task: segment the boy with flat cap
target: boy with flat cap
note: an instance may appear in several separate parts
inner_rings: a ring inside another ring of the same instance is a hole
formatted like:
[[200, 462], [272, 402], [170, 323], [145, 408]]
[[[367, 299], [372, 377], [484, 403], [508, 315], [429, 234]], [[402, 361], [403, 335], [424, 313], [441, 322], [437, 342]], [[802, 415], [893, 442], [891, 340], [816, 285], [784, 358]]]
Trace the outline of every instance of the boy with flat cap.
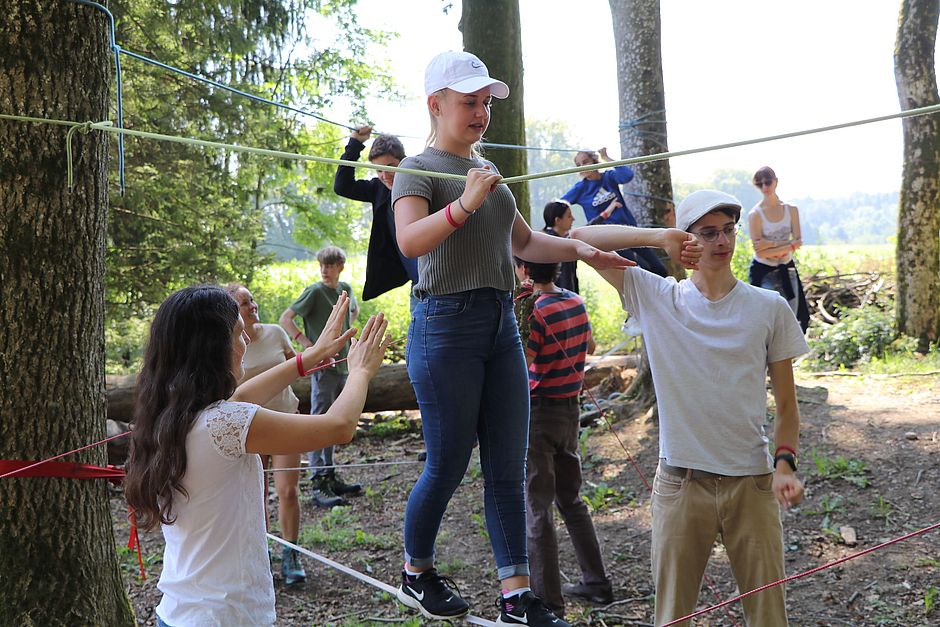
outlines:
[[[660, 460], [652, 488], [652, 568], [655, 587], [655, 624], [660, 625], [694, 612], [704, 572], [716, 537], [720, 534], [739, 588], [744, 593], [784, 577], [783, 544], [779, 507], [800, 503], [804, 488], [795, 473], [799, 433], [799, 417], [791, 361], [808, 350], [802, 331], [786, 301], [777, 293], [737, 280], [730, 269], [741, 206], [736, 198], [718, 191], [704, 190], [692, 193], [676, 208], [676, 226], [699, 242], [702, 254], [691, 277], [677, 282], [634, 267], [600, 272], [619, 292], [624, 307], [641, 326], [657, 393], [660, 428]], [[609, 225], [577, 228], [571, 236], [604, 250], [656, 245], [656, 230]], [[776, 586], [741, 600], [748, 625], [763, 627], [787, 626], [784, 587]], [[776, 406], [774, 425], [774, 457], [768, 449], [765, 378], [768, 371]]]

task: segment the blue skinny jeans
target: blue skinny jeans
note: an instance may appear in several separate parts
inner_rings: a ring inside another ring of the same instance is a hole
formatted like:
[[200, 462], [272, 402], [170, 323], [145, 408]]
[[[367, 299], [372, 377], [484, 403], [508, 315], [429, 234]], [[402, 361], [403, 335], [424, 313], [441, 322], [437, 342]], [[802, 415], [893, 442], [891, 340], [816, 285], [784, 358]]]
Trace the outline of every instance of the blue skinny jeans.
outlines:
[[474, 445], [478, 440], [484, 483], [484, 508], [486, 524], [500, 579], [529, 574], [527, 554], [524, 485], [529, 416], [528, 375], [509, 292], [481, 288], [470, 291], [439, 296], [425, 295], [415, 307], [409, 331], [407, 354], [408, 371], [420, 408], [427, 453], [426, 464], [407, 501], [404, 526], [405, 559], [413, 568], [433, 567], [436, 538], [449, 501], [466, 473]]

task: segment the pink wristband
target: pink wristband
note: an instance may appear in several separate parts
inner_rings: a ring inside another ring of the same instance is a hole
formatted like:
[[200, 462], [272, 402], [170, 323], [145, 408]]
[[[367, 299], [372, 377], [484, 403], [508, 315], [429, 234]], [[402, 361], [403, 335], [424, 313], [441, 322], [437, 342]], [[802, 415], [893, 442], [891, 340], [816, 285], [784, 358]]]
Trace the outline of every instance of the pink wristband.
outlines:
[[298, 353], [296, 356], [296, 363], [299, 377], [303, 377], [306, 376], [306, 372], [305, 372], [302, 360], [302, 354]]
[[298, 330], [298, 332], [293, 336], [293, 340], [296, 341], [302, 334], [303, 333], [302, 330]]
[[451, 205], [450, 203], [444, 208], [445, 217], [450, 225], [454, 228], [459, 229], [463, 225], [455, 221], [451, 214]]

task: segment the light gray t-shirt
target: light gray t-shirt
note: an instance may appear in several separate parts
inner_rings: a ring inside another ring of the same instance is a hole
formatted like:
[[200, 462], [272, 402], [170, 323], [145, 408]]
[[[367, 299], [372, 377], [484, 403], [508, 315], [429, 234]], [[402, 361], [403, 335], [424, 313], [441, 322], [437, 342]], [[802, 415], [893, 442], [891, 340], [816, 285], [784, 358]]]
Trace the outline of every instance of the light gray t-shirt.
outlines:
[[807, 352], [808, 348], [798, 322], [784, 299], [775, 292], [755, 287], [740, 281], [719, 301], [709, 301], [691, 281], [665, 278], [635, 267], [625, 269], [622, 298], [624, 307], [640, 324], [648, 353], [658, 403], [660, 426], [660, 456], [670, 465], [734, 476], [768, 473], [772, 470], [772, 460], [768, 451], [765, 378], [768, 364], [796, 357]]
[[[457, 230], [446, 238], [437, 248], [418, 258], [418, 270], [419, 280], [413, 288], [416, 295], [426, 292], [435, 295], [455, 293], [483, 287], [490, 287], [509, 292], [514, 288], [514, 278], [511, 243], [511, 227], [517, 213], [514, 199], [507, 185], [501, 183], [494, 191], [488, 194], [482, 206]], [[465, 189], [465, 181], [426, 177], [414, 174], [396, 173], [392, 190], [392, 207], [401, 197], [418, 196], [429, 200], [429, 215], [441, 210], [449, 203], [453, 202], [452, 213], [462, 211], [455, 202]], [[470, 169], [490, 165], [493, 171], [497, 171], [493, 163], [480, 159], [467, 159], [428, 146], [422, 154], [404, 159], [400, 167], [465, 175]]]

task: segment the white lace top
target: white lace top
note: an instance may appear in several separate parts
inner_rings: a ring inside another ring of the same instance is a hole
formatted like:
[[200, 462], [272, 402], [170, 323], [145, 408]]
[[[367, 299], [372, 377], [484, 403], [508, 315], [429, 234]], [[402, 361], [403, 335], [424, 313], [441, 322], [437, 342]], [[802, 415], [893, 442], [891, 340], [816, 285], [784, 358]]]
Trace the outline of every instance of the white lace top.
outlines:
[[258, 455], [245, 453], [245, 444], [250, 424], [259, 406], [253, 404], [219, 401], [208, 406], [197, 418], [186, 440], [187, 466], [182, 482], [189, 496], [177, 495], [174, 499], [175, 524], [161, 526], [166, 542], [161, 578], [157, 586], [164, 595], [156, 610], [162, 621], [174, 627], [258, 626], [275, 624], [275, 597], [266, 548], [265, 521], [262, 497], [262, 470]]

